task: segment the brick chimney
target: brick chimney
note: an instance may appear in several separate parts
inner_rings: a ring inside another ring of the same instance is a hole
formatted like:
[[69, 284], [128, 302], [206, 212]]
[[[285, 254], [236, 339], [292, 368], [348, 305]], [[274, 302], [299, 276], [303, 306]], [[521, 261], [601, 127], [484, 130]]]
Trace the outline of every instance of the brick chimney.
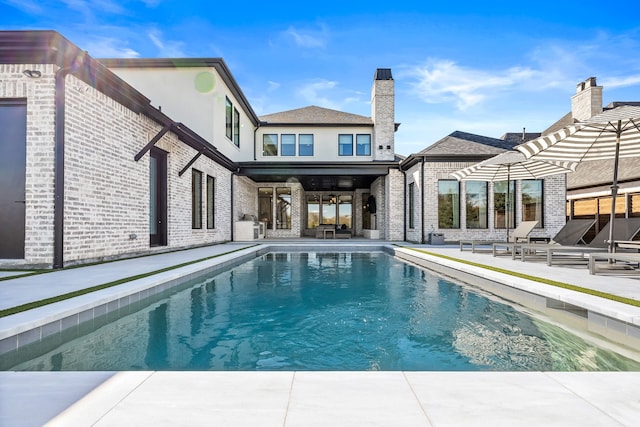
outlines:
[[394, 82], [390, 68], [378, 68], [374, 76], [374, 80], [371, 92], [371, 116], [374, 123], [374, 127], [372, 141], [372, 152], [374, 160], [394, 160], [394, 148], [395, 121], [394, 112]]
[[577, 85], [576, 94], [572, 96], [571, 100], [572, 106], [572, 116], [574, 120], [581, 121], [586, 120], [603, 111], [602, 90], [602, 86], [596, 86], [596, 77], [591, 77]]

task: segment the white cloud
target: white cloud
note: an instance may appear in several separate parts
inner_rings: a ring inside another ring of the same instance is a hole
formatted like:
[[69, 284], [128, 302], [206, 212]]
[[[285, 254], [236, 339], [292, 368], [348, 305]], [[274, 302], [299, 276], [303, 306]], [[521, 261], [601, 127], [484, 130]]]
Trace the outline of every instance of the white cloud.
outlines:
[[155, 30], [153, 30], [148, 33], [148, 36], [152, 42], [159, 50], [159, 55], [163, 57], [173, 58], [182, 57], [186, 56], [182, 49], [183, 43], [176, 41], [164, 41], [162, 38], [162, 32]]
[[272, 81], [268, 81], [268, 91], [271, 92], [276, 90], [281, 86], [280, 83]]
[[30, 14], [40, 14], [44, 12], [44, 10], [39, 1], [21, 0], [5, 0], [5, 3], [18, 9]]
[[327, 44], [328, 34], [327, 27], [321, 24], [319, 29], [297, 29], [293, 27], [289, 27], [284, 33], [287, 38], [293, 41], [296, 46], [303, 48], [325, 48]]
[[98, 38], [100, 39], [88, 40], [85, 46], [91, 56], [99, 58], [136, 58], [140, 56], [139, 52], [138, 52], [133, 49], [128, 47], [124, 41], [113, 38]]
[[427, 103], [454, 103], [459, 110], [464, 110], [481, 103], [495, 94], [514, 87], [529, 85], [531, 81], [540, 79], [540, 72], [526, 67], [514, 67], [501, 71], [490, 71], [460, 66], [452, 60], [435, 59], [429, 61], [424, 65], [415, 67], [406, 74], [415, 78], [413, 86], [419, 96]]
[[338, 83], [334, 81], [326, 80], [323, 79], [314, 81], [303, 86], [298, 90], [298, 94], [307, 102], [311, 105], [321, 106], [327, 108], [337, 109], [339, 106], [335, 101], [335, 99], [330, 92], [337, 87]]
[[640, 85], [640, 74], [635, 74], [637, 75], [633, 75], [622, 77], [609, 77], [602, 80], [597, 83], [602, 86], [610, 89]]

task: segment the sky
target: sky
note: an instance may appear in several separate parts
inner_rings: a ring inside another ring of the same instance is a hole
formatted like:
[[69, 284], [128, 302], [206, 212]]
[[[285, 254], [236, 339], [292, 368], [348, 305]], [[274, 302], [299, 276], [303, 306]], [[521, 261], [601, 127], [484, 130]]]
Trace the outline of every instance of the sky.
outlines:
[[55, 30], [95, 58], [136, 57], [162, 58], [185, 57], [222, 57], [258, 116], [313, 105], [371, 117], [370, 93], [376, 68], [391, 68], [395, 84], [395, 120], [401, 124], [395, 136], [395, 152], [404, 156], [416, 153], [453, 132], [460, 131], [498, 138], [507, 132], [541, 132], [569, 111], [577, 83], [594, 76], [602, 87], [604, 105], [614, 101], [640, 101], [640, 25], [638, 0], [618, 0], [614, 2], [564, 0], [527, 2], [414, 0], [370, 1], [353, 0], [309, 2], [146, 0], [0, 0], [0, 30]]

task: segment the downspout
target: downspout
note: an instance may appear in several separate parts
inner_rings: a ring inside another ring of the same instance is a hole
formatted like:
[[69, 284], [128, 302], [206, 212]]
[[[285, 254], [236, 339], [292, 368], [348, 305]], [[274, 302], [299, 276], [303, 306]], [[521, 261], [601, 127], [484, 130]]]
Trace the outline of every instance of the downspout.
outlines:
[[235, 224], [234, 217], [234, 177], [235, 177], [237, 173], [237, 168], [236, 171], [231, 173], [230, 178], [230, 214], [231, 219], [230, 224], [230, 241], [233, 242], [234, 240], [234, 222]]
[[425, 166], [425, 158], [423, 155], [421, 163], [421, 234], [420, 243], [422, 244], [426, 243], [424, 238], [425, 234], [424, 232], [425, 230], [425, 202], [424, 198], [425, 194], [425, 180], [424, 176]]
[[54, 163], [54, 243], [53, 268], [55, 269], [64, 267], [64, 248], [63, 244], [64, 236], [64, 192], [65, 182], [64, 178], [65, 146], [65, 90], [66, 86], [65, 81], [66, 77], [74, 71], [73, 67], [65, 67], [58, 70], [55, 75], [55, 128]]
[[407, 176], [406, 171], [403, 171], [403, 178], [404, 198], [404, 202], [403, 219], [404, 217], [403, 226], [403, 241], [407, 242], [407, 226], [408, 228], [407, 219], [408, 214], [407, 199]]

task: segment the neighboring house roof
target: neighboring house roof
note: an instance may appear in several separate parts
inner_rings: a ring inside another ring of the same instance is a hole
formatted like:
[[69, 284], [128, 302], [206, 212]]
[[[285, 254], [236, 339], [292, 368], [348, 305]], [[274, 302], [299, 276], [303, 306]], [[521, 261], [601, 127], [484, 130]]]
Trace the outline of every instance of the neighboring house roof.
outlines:
[[526, 133], [521, 132], [519, 133], [505, 133], [500, 139], [507, 141], [514, 144], [514, 146], [518, 144], [523, 143], [541, 136], [541, 133]]
[[418, 153], [409, 156], [401, 162], [401, 167], [404, 171], [423, 158], [432, 161], [480, 161], [492, 157], [505, 151], [513, 149], [518, 143], [506, 140], [488, 137], [459, 131], [455, 131], [428, 147]]
[[310, 106], [301, 108], [260, 116], [261, 125], [265, 126], [274, 125], [320, 125], [324, 126], [339, 125], [356, 125], [373, 126], [373, 120], [369, 117], [353, 114], [316, 106]]
[[[614, 160], [600, 160], [596, 161], [583, 162], [579, 164], [575, 172], [567, 174], [567, 189], [570, 190], [601, 185], [610, 185], [613, 181], [613, 176]], [[638, 180], [640, 177], [640, 161], [636, 158], [623, 158], [619, 160], [618, 181], [621, 182]]]

